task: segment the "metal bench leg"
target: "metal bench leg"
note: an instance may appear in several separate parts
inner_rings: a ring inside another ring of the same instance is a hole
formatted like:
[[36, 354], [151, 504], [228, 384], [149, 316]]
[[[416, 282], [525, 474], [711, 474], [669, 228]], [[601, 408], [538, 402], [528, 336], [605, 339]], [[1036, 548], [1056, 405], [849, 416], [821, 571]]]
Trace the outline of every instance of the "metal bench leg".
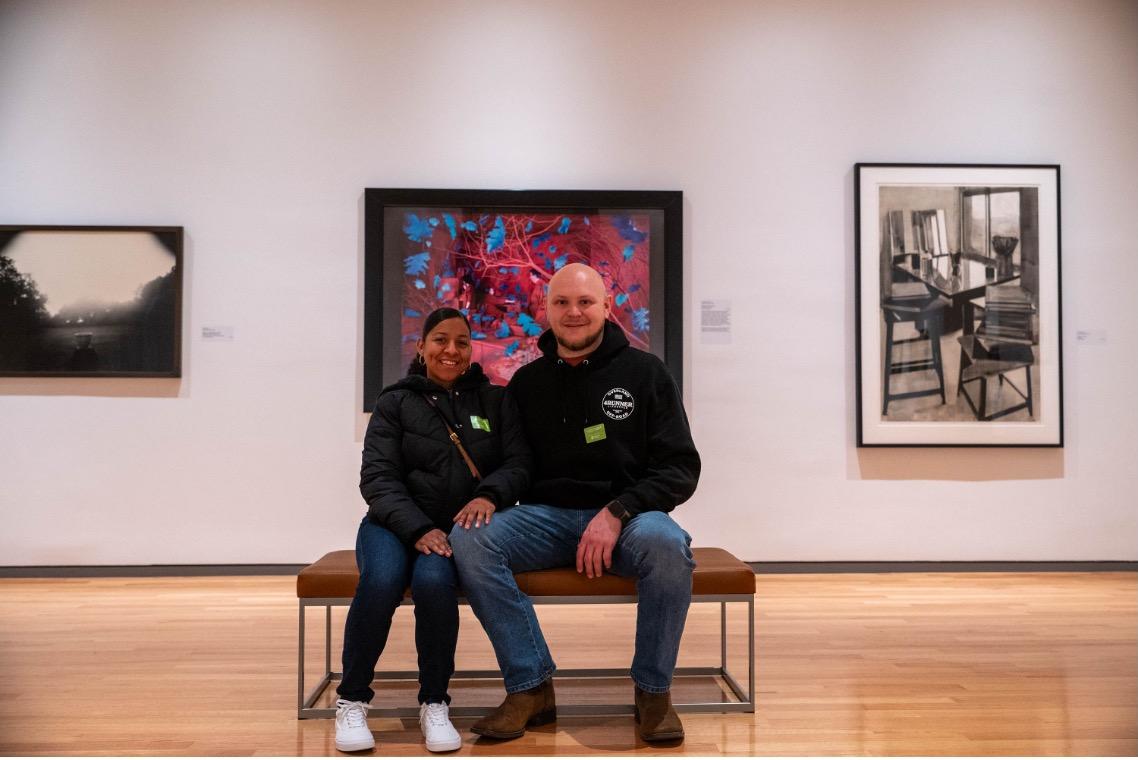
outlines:
[[325, 675], [329, 677], [332, 671], [331, 664], [331, 606], [326, 604], [325, 609]]
[[303, 708], [304, 710], [304, 676], [305, 672], [304, 668], [305, 642], [305, 606], [301, 602], [298, 606], [299, 612], [298, 657], [298, 699], [297, 703], [298, 715], [298, 719], [304, 719]]
[[334, 675], [331, 670], [331, 605], [325, 605], [325, 672], [319, 681], [306, 696], [305, 691], [305, 638], [306, 606], [302, 602], [299, 606], [298, 641], [298, 719], [325, 717], [331, 712], [331, 708], [314, 708], [315, 703], [332, 682]]
[[[731, 673], [727, 667], [726, 650], [727, 633], [726, 626], [727, 621], [726, 602], [720, 602], [721, 622], [721, 664], [717, 672], [738, 701], [737, 706], [747, 706], [745, 710], [731, 710], [729, 704], [725, 703], [718, 705], [726, 712], [739, 711], [754, 712], [756, 703], [755, 692], [755, 675], [756, 671], [754, 634], [755, 630], [754, 609], [754, 596], [747, 600], [748, 626], [748, 685], [746, 690]], [[690, 674], [697, 674], [700, 668], [677, 669], [677, 673]], [[680, 704], [676, 706], [677, 711], [684, 712], [691, 709], [691, 705]]]
[[727, 669], [727, 603], [720, 601], [721, 621], [721, 630], [720, 634], [721, 642], [721, 671], [726, 673]]
[[749, 704], [750, 708], [749, 712], [755, 712], [756, 706], [756, 693], [755, 689], [756, 671], [755, 646], [755, 622], [754, 595], [748, 601], [748, 636], [749, 652], [748, 656], [749, 678]]

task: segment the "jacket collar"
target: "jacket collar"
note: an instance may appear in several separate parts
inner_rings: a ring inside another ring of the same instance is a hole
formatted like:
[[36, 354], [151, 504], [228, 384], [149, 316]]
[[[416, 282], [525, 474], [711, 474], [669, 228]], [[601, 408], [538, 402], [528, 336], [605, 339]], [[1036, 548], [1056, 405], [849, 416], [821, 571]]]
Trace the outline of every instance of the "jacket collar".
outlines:
[[[432, 391], [446, 391], [442, 387], [431, 381], [424, 375], [410, 374], [381, 390], [381, 395], [398, 390], [409, 390], [419, 393], [424, 393]], [[466, 372], [455, 381], [452, 390], [468, 390], [475, 389], [489, 381], [479, 363], [472, 363]]]
[[[628, 346], [629, 342], [622, 328], [610, 320], [606, 320], [602, 340], [598, 348], [586, 357], [591, 364], [608, 359]], [[547, 330], [539, 337], [538, 346], [546, 358], [554, 362], [558, 360], [556, 339], [551, 328]]]

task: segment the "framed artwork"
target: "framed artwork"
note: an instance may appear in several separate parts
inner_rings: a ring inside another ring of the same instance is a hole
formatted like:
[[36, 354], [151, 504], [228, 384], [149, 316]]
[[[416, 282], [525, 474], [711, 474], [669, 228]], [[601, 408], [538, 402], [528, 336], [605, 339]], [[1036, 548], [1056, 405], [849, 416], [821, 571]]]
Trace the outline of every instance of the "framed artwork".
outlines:
[[181, 320], [183, 231], [182, 227], [4, 225], [0, 227], [0, 376], [181, 377]]
[[857, 371], [857, 446], [1063, 446], [1060, 266], [1060, 218], [1059, 165], [855, 164], [855, 308]]
[[365, 193], [365, 307], [363, 409], [370, 412], [381, 389], [406, 374], [427, 313], [444, 306], [460, 309], [472, 323], [473, 361], [480, 363], [492, 382], [504, 385], [518, 368], [538, 356], [537, 338], [546, 328], [545, 298], [549, 279], [569, 262], [586, 263], [600, 272], [614, 300], [613, 319], [623, 328], [633, 346], [659, 355], [679, 384], [682, 376], [682, 193], [678, 191], [542, 191], [367, 189]]

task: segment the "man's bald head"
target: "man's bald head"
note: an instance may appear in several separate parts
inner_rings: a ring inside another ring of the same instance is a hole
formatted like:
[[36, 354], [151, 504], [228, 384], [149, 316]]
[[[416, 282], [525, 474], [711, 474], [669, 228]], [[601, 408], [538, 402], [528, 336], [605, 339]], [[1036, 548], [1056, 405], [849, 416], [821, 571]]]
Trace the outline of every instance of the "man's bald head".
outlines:
[[549, 291], [551, 296], [560, 289], [575, 287], [592, 291], [599, 300], [603, 300], [606, 294], [605, 286], [601, 275], [594, 269], [586, 264], [578, 263], [570, 263], [554, 274], [549, 283]]
[[598, 347], [603, 337], [604, 324], [611, 311], [611, 298], [606, 291], [603, 279], [597, 271], [585, 264], [571, 263], [559, 270], [550, 280], [547, 307], [549, 322], [559, 345], [558, 354], [563, 357], [570, 358], [590, 353]]

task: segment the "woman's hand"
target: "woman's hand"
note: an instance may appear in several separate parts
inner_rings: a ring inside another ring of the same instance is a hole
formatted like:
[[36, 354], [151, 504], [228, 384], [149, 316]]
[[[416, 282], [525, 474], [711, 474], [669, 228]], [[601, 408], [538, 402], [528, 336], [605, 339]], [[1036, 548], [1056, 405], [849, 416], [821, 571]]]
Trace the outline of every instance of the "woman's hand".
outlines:
[[495, 504], [483, 497], [476, 497], [460, 510], [454, 518], [456, 524], [462, 525], [464, 529], [468, 529], [472, 526], [478, 529], [484, 523], [488, 525], [492, 515], [496, 510]]
[[452, 554], [452, 550], [446, 533], [436, 528], [429, 531], [417, 540], [414, 545], [415, 549], [427, 555], [432, 553], [449, 558]]

